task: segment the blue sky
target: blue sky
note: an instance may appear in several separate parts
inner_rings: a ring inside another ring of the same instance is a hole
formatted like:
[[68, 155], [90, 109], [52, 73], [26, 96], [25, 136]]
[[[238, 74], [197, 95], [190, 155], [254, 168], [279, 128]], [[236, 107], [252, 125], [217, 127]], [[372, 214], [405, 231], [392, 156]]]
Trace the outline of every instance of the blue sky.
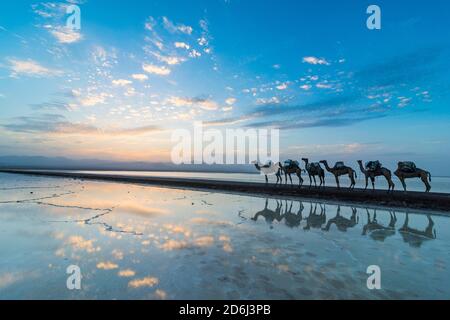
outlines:
[[[421, 1], [264, 1], [260, 0], [150, 1], [72, 1], [81, 8], [81, 31], [65, 29], [67, 2], [19, 1], [2, 1], [0, 16], [0, 155], [43, 155], [122, 160], [169, 161], [171, 129], [192, 126], [193, 121], [205, 121], [210, 127], [225, 128], [234, 127], [281, 128], [282, 157], [338, 160], [379, 159], [391, 167], [399, 160], [410, 160], [439, 174], [450, 175], [446, 159], [450, 157], [449, 109], [450, 93], [449, 51], [450, 39], [448, 16], [450, 5], [447, 1], [436, 1], [431, 5]], [[382, 11], [382, 30], [368, 30], [366, 8], [371, 4], [378, 4]]]

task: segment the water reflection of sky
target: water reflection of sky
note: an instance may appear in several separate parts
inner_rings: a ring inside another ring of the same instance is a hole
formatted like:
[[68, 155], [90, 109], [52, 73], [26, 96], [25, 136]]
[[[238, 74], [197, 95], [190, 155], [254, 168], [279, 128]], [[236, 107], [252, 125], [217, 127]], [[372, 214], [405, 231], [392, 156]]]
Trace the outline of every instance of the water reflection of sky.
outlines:
[[[444, 216], [350, 207], [304, 201], [296, 201], [159, 188], [135, 185], [9, 175], [1, 174], [0, 180], [0, 298], [8, 298], [195, 299], [244, 299], [248, 298], [261, 299], [414, 298], [450, 298], [450, 219]], [[80, 265], [83, 276], [81, 292], [66, 290], [66, 267], [72, 264]], [[382, 272], [382, 291], [369, 291], [366, 286], [367, 266], [380, 265]]]

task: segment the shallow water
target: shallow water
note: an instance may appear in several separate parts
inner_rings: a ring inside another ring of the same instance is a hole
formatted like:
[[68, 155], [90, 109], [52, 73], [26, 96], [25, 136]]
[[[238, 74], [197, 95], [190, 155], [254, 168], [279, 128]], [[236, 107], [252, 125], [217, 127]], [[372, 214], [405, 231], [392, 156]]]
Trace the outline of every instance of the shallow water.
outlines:
[[[264, 176], [257, 173], [253, 174], [245, 173], [219, 173], [197, 172], [167, 172], [145, 171], [67, 171], [70, 172], [91, 173], [98, 174], [121, 175], [136, 176], [159, 177], [185, 178], [204, 179], [248, 182], [265, 183]], [[450, 177], [432, 177], [431, 185], [432, 187], [432, 192], [450, 193]], [[425, 191], [425, 187], [422, 181], [418, 179], [407, 179], [406, 183], [409, 191]], [[384, 177], [376, 177], [376, 189], [388, 190], [388, 185]], [[357, 171], [356, 188], [365, 188], [365, 177]], [[336, 187], [335, 177], [326, 174], [325, 182], [327, 186]], [[351, 184], [348, 176], [341, 176], [340, 181], [342, 187], [347, 187]], [[403, 190], [401, 183], [394, 175], [392, 178], [397, 190]], [[302, 177], [306, 186], [309, 186], [309, 177], [303, 172]], [[293, 183], [298, 184], [300, 180], [294, 175], [292, 175]], [[272, 184], [276, 182], [276, 177], [270, 175], [269, 180]], [[370, 181], [369, 188], [372, 188]], [[283, 175], [283, 183], [285, 182]]]
[[[126, 184], [98, 182], [4, 174], [0, 174], [0, 299], [275, 299], [417, 299], [450, 299], [450, 218], [442, 215], [429, 215], [413, 212], [378, 210], [284, 199], [273, 199]], [[83, 277], [81, 290], [68, 290], [66, 286], [66, 268], [70, 265], [79, 265]], [[381, 269], [381, 290], [369, 290], [366, 286], [368, 265], [378, 265]]]

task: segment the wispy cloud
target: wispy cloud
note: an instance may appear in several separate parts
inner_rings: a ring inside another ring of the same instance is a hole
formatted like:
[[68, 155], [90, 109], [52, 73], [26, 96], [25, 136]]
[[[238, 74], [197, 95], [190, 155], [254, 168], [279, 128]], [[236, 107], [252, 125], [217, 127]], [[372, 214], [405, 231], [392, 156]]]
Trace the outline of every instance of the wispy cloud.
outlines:
[[144, 74], [132, 74], [132, 76], [131, 77], [136, 80], [141, 81], [143, 81], [148, 80], [148, 76]]
[[68, 28], [64, 27], [62, 28], [57, 28], [50, 30], [50, 33], [56, 38], [59, 43], [64, 44], [70, 44], [78, 42], [82, 40], [83, 39], [83, 35], [79, 32], [75, 30]]
[[165, 76], [169, 75], [171, 72], [172, 71], [168, 68], [164, 66], [158, 66], [151, 64], [146, 64], [144, 63], [142, 67], [145, 72], [158, 75]]
[[163, 17], [163, 24], [167, 31], [174, 33], [177, 32], [183, 33], [189, 35], [191, 35], [193, 31], [193, 27], [182, 24], [176, 24], [171, 21], [166, 17]]
[[127, 86], [132, 84], [133, 82], [129, 80], [123, 79], [115, 79], [117, 80], [112, 80], [112, 84], [115, 86]]
[[166, 102], [167, 104], [178, 107], [198, 107], [204, 110], [216, 110], [220, 107], [219, 106], [216, 102], [208, 98], [203, 98], [199, 97], [189, 98], [173, 96], [169, 98], [168, 98]]
[[0, 125], [2, 127], [10, 132], [23, 133], [40, 133], [60, 135], [98, 135], [121, 136], [131, 136], [151, 133], [162, 130], [158, 127], [153, 125], [127, 128], [99, 128], [90, 124], [69, 122], [64, 116], [56, 114], [39, 114], [41, 115], [17, 117], [8, 123]]
[[308, 56], [303, 58], [303, 62], [306, 63], [314, 65], [330, 65], [330, 63], [326, 60], [323, 58], [319, 58], [312, 56]]
[[25, 60], [13, 59], [9, 59], [10, 66], [9, 67], [11, 71], [11, 77], [17, 77], [21, 75], [29, 76], [34, 77], [46, 77], [57, 76], [62, 75], [62, 71], [45, 67], [41, 65], [37, 62], [33, 60], [29, 59]]

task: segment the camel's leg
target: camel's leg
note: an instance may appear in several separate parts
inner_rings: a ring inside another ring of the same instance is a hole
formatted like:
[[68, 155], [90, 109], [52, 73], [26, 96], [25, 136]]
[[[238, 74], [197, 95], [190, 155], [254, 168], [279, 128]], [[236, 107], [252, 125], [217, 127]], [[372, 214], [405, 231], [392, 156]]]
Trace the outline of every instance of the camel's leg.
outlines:
[[266, 184], [268, 184], [268, 176], [266, 174], [265, 177]]
[[315, 176], [313, 176], [315, 186], [317, 189], [317, 184]]
[[285, 183], [287, 186], [288, 179], [288, 175], [289, 174], [285, 173]]
[[338, 189], [340, 189], [340, 185], [338, 176], [336, 174], [335, 176], [336, 184]]
[[407, 190], [405, 180], [404, 178], [400, 178], [400, 180], [404, 189], [405, 193]]
[[365, 175], [365, 189], [363, 190], [367, 190], [368, 186], [368, 179], [369, 181], [368, 175]]
[[302, 177], [301, 178], [301, 173], [298, 173], [297, 175], [299, 179], [299, 187], [302, 187], [304, 181]]
[[309, 176], [310, 184], [309, 188], [313, 187], [312, 186], [312, 177], [310, 173]]
[[354, 187], [355, 183], [354, 176], [353, 178], [353, 173], [350, 173], [349, 176], [351, 184], [350, 185], [349, 189], [352, 189]]
[[375, 178], [373, 177], [371, 177], [372, 187], [373, 187], [373, 191], [375, 191]]
[[426, 187], [426, 192], [429, 192], [431, 190], [431, 186], [428, 181], [428, 177], [423, 175], [422, 174], [421, 179], [425, 185]]
[[293, 185], [293, 182], [291, 174], [289, 174], [289, 177], [291, 185]]

